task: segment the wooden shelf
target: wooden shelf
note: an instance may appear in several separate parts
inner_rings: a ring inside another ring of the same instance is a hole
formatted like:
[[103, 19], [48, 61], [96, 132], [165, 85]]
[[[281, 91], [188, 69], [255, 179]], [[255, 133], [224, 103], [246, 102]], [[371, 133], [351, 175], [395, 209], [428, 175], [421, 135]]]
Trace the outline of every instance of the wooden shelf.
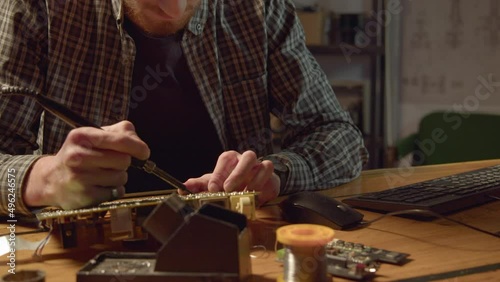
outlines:
[[342, 48], [338, 45], [308, 45], [308, 49], [315, 55], [344, 55], [345, 49], [352, 50], [351, 48], [355, 49], [360, 51], [358, 52], [352, 52], [352, 56], [361, 55], [380, 55], [384, 54], [384, 47], [380, 46], [371, 45], [363, 48], [352, 45], [348, 45], [349, 47]]

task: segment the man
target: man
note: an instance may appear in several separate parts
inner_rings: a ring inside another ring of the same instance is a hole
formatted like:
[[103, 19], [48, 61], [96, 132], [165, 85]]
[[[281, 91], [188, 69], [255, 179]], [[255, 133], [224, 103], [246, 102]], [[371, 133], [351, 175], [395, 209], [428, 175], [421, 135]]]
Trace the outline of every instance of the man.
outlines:
[[[0, 214], [9, 213], [8, 200], [15, 198], [15, 213], [30, 214], [33, 208], [50, 205], [70, 209], [97, 204], [128, 192], [168, 188], [151, 176], [129, 167], [132, 157], [143, 160], [149, 158], [174, 176], [182, 180], [190, 191], [239, 191], [244, 189], [258, 191], [261, 204], [279, 195], [303, 190], [324, 189], [347, 182], [358, 176], [366, 156], [361, 135], [346, 112], [342, 111], [323, 73], [305, 45], [303, 32], [289, 0], [224, 1], [208, 0], [89, 0], [82, 1], [46, 0], [7, 0], [0, 3], [0, 85], [24, 87], [58, 101], [104, 129], [85, 127], [72, 129], [63, 121], [44, 111], [31, 98], [3, 96], [0, 103], [0, 165], [1, 195]], [[287, 128], [282, 151], [273, 154], [269, 117], [270, 112], [274, 113]]]

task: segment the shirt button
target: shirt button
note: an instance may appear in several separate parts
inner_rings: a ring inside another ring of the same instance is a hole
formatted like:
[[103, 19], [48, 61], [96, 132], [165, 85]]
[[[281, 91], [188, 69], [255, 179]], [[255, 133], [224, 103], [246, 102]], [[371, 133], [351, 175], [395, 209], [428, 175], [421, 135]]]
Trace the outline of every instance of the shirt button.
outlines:
[[201, 24], [197, 24], [196, 27], [197, 30], [200, 31], [202, 30], [202, 25]]

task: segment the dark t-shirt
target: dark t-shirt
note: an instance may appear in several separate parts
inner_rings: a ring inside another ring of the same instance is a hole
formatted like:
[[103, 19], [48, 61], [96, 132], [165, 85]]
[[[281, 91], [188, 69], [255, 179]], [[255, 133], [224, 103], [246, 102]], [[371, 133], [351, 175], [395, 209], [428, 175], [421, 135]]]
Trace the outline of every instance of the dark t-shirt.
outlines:
[[[136, 54], [128, 119], [135, 125], [137, 133], [149, 146], [151, 150], [151, 160], [168, 173], [180, 180], [184, 181], [191, 177], [198, 177], [213, 170], [218, 157], [222, 151], [222, 147], [214, 126], [201, 97], [188, 66], [181, 47], [181, 33], [160, 38], [153, 38], [144, 34], [134, 25], [129, 21], [125, 21], [125, 28], [136, 44]], [[126, 186], [127, 193], [171, 188], [171, 186], [151, 175], [132, 167], [129, 170], [129, 180]]]

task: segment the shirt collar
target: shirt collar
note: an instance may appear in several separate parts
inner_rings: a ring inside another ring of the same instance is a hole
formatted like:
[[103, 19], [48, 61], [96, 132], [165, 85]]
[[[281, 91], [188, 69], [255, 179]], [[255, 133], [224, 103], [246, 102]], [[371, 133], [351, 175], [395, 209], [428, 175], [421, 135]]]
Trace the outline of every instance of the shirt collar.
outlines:
[[113, 13], [117, 22], [117, 23], [121, 25], [123, 21], [123, 9], [122, 0], [112, 0], [111, 3], [112, 3]]
[[206, 0], [201, 0], [201, 3], [197, 10], [189, 22], [186, 28], [188, 30], [193, 33], [193, 34], [198, 35], [202, 33], [208, 17], [209, 7], [209, 2], [214, 2], [216, 1]]

